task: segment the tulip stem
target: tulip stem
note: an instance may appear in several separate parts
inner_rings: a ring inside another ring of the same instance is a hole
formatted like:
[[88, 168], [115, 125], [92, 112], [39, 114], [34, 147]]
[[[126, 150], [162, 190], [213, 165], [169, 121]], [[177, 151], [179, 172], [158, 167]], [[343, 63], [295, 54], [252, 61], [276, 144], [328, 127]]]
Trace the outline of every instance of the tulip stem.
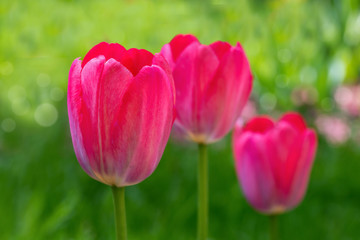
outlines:
[[116, 231], [116, 239], [119, 240], [126, 240], [127, 238], [126, 214], [125, 207], [125, 187], [120, 187], [112, 186], [112, 190], [114, 203], [115, 221]]
[[199, 150], [198, 173], [198, 206], [197, 239], [200, 240], [206, 240], [208, 232], [208, 164], [206, 148], [206, 144], [200, 143], [198, 145]]
[[270, 222], [270, 229], [269, 227], [270, 240], [276, 240], [280, 239], [278, 237], [278, 216], [276, 215], [271, 215], [269, 216]]

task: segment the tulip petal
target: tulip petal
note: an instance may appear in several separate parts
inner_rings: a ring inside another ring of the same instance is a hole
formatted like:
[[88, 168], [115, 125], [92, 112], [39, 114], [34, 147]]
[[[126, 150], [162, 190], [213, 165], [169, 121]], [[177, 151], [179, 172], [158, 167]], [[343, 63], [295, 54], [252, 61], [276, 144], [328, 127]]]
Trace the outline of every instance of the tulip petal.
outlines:
[[130, 71], [131, 71], [134, 76], [136, 76], [141, 69], [145, 66], [149, 66], [153, 64], [152, 63], [154, 55], [148, 51], [144, 49], [140, 49], [132, 48], [127, 51], [121, 56], [121, 63]]
[[124, 144], [114, 146], [112, 150], [112, 154], [116, 160], [112, 167], [116, 172], [115, 176], [121, 176], [116, 179], [115, 185], [120, 186], [132, 185], [143, 180], [153, 172], [158, 164], [170, 134], [174, 116], [174, 104], [172, 91], [166, 73], [159, 66], [153, 66], [149, 67], [144, 67], [132, 81], [122, 99], [117, 116], [118, 121], [112, 125], [110, 139], [117, 144], [119, 142]]
[[275, 199], [274, 191], [275, 189], [275, 184], [267, 152], [265, 139], [260, 135], [247, 132], [240, 140], [236, 142], [235, 146], [236, 152], [236, 168], [243, 191], [248, 201], [259, 211], [266, 212], [270, 210]]
[[278, 204], [282, 204], [285, 206], [290, 193], [291, 177], [295, 170], [297, 158], [301, 150], [301, 144], [299, 136], [297, 132], [291, 125], [284, 123], [280, 122], [275, 130], [268, 133], [266, 137], [268, 140], [267, 149], [275, 181], [277, 192], [277, 200]]
[[297, 206], [302, 200], [305, 194], [308, 185], [309, 177], [312, 167], [317, 146], [317, 140], [315, 132], [312, 130], [306, 130], [302, 142], [302, 148], [301, 153], [296, 163], [296, 172], [294, 170], [292, 182], [291, 180], [290, 196], [287, 203], [290, 209]]
[[120, 61], [121, 57], [126, 50], [124, 47], [119, 44], [115, 43], [113, 43], [101, 42], [93, 47], [85, 56], [82, 63], [82, 67], [84, 67], [90, 60], [99, 56], [102, 55], [104, 56], [106, 60], [113, 58], [119, 61]]
[[[111, 170], [113, 165], [114, 157], [110, 154], [114, 143], [111, 138], [111, 126], [117, 123], [116, 115], [120, 106], [121, 100], [126, 90], [127, 86], [132, 78], [132, 74], [120, 63], [114, 59], [110, 59], [105, 64], [101, 72], [101, 76], [97, 77], [100, 79], [98, 84], [91, 96], [95, 98], [95, 103], [92, 108], [87, 107], [83, 107], [83, 113], [84, 117], [81, 125], [85, 148], [88, 155], [90, 164], [94, 172], [98, 179], [107, 184], [112, 185], [114, 184], [114, 178]], [[91, 116], [87, 115], [86, 113], [91, 111], [92, 112]], [[92, 59], [85, 67], [91, 65]]]
[[172, 53], [173, 61], [177, 61], [178, 58], [182, 52], [183, 52], [186, 47], [193, 43], [198, 43], [199, 45], [199, 42], [195, 36], [189, 34], [183, 35], [184, 34], [179, 34], [173, 38], [169, 44], [171, 48]]
[[270, 118], [266, 116], [259, 116], [249, 121], [245, 126], [243, 130], [245, 131], [249, 131], [255, 133], [259, 133], [263, 134], [267, 132], [275, 127], [275, 123], [274, 123], [273, 119]]
[[122, 97], [123, 97], [127, 89], [127, 87], [130, 83], [133, 77], [132, 73], [124, 66], [120, 63], [113, 59], [109, 59], [105, 64], [103, 73], [101, 79], [100, 92], [98, 101], [99, 105], [99, 117], [102, 121], [102, 129], [106, 128], [106, 127], [111, 125], [116, 120], [115, 115], [118, 111], [121, 104]]
[[217, 57], [209, 46], [199, 45], [197, 43], [193, 43], [184, 50], [179, 57], [173, 72], [176, 90], [177, 116], [182, 125], [190, 132], [196, 135], [199, 133], [203, 134], [209, 131], [204, 123], [205, 122], [213, 122], [215, 112], [211, 115], [204, 112], [204, 105], [208, 105], [205, 98], [203, 96], [206, 88], [208, 84], [213, 78], [219, 64]]
[[203, 123], [207, 124], [206, 129], [211, 132], [209, 139], [211, 141], [215, 141], [222, 137], [233, 127], [235, 122], [240, 115], [242, 110], [246, 103], [250, 95], [252, 87], [252, 73], [251, 75], [249, 64], [243, 51], [237, 48], [232, 48], [230, 52], [225, 55], [219, 65], [218, 70], [213, 80], [208, 83], [205, 95], [205, 102], [207, 103], [204, 108], [204, 112], [203, 119], [211, 119]]
[[81, 60], [77, 59], [75, 59], [72, 64], [69, 72], [68, 91], [68, 106], [69, 114], [71, 114], [71, 118], [75, 118], [78, 119], [78, 115], [81, 107], [81, 94], [82, 96], [81, 87]]
[[90, 110], [92, 118], [94, 119], [98, 116], [96, 116], [97, 110], [98, 88], [99, 83], [103, 70], [105, 61], [105, 57], [102, 55], [99, 56], [90, 60], [85, 66], [82, 70], [81, 75], [81, 81], [82, 93], [83, 93], [82, 97], [88, 109]]
[[165, 44], [162, 48], [160, 52], [160, 54], [164, 56], [164, 57], [168, 63], [170, 67], [171, 71], [172, 71], [175, 65], [175, 60], [174, 62], [172, 52], [170, 44]]
[[219, 60], [220, 62], [224, 56], [228, 53], [231, 48], [231, 45], [229, 43], [220, 41], [218, 41], [211, 44], [210, 45], [210, 46], [216, 54]]
[[89, 160], [83, 144], [83, 136], [81, 131], [80, 126], [82, 120], [81, 113], [83, 103], [82, 99], [81, 82], [81, 62], [79, 59], [75, 59], [70, 69], [68, 85], [68, 94], [67, 96], [68, 110], [70, 129], [75, 152], [80, 165], [88, 175], [96, 179], [96, 177], [93, 172], [89, 163]]
[[301, 116], [301, 115], [295, 112], [290, 112], [281, 117], [282, 118], [278, 121], [282, 122], [282, 121], [286, 122], [290, 124], [299, 131], [302, 132], [306, 130], [306, 124], [304, 120]]
[[100, 55], [95, 58], [91, 59], [83, 68], [81, 72], [81, 77], [82, 99], [83, 103], [81, 107], [81, 113], [82, 117], [80, 121], [80, 129], [83, 139], [82, 143], [86, 153], [88, 161], [88, 163], [96, 177], [98, 179], [104, 182], [102, 175], [104, 171], [103, 162], [104, 161], [101, 148], [101, 144], [99, 130], [99, 97], [100, 93], [99, 89], [106, 59], [104, 55]]
[[[172, 72], [168, 63], [164, 57], [161, 54], [157, 53], [154, 56], [153, 61], [153, 65], [156, 65], [161, 67], [165, 72], [168, 77], [169, 81], [166, 81], [171, 85], [169, 86], [172, 90], [172, 93], [174, 97], [174, 103], [176, 100], [175, 91], [175, 87]], [[174, 116], [175, 118], [175, 115]]]

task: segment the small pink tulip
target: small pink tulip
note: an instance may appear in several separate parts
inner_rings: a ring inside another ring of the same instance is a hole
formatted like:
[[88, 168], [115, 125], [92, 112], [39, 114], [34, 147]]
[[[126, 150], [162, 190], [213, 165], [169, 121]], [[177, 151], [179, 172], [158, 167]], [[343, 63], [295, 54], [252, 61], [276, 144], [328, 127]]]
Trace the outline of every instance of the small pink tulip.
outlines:
[[93, 178], [108, 185], [120, 187], [136, 184], [142, 181], [153, 173], [159, 162], [170, 134], [175, 116], [174, 104], [175, 100], [173, 81], [169, 67], [165, 59], [159, 54], [154, 55], [144, 49], [131, 49], [127, 50], [119, 44], [110, 44], [102, 42], [91, 49], [86, 55], [83, 60], [75, 59], [70, 69], [68, 89], [68, 110], [72, 140], [77, 158], [84, 171]]
[[317, 146], [317, 140], [316, 133], [311, 129], [307, 128], [303, 119], [298, 113], [286, 113], [276, 124], [272, 119], [265, 116], [254, 118], [243, 127], [237, 126], [234, 133], [233, 140], [233, 147], [235, 159], [236, 171], [245, 196], [248, 201], [256, 210], [265, 214], [278, 214], [292, 209], [298, 205], [304, 197]]
[[187, 138], [199, 143], [208, 143], [217, 141], [226, 135], [233, 127], [248, 99], [252, 88], [252, 76], [249, 64], [244, 51], [238, 42], [235, 48], [226, 42], [217, 41], [209, 45], [203, 45], [193, 35], [178, 35], [173, 38], [171, 42], [163, 46], [161, 52], [169, 63], [173, 74], [176, 90], [176, 111], [177, 117], [175, 121], [176, 128], [178, 128], [179, 132], [184, 132]]

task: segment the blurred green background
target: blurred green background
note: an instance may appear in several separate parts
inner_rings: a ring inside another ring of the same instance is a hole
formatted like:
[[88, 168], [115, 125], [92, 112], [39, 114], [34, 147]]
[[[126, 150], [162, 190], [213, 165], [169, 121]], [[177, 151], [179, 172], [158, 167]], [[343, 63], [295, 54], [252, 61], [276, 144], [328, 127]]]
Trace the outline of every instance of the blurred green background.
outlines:
[[[241, 42], [249, 58], [255, 78], [252, 96], [252, 111], [277, 117], [284, 111], [295, 110], [304, 114], [309, 124], [320, 130], [318, 150], [307, 194], [302, 204], [293, 211], [281, 216], [279, 220], [281, 239], [360, 239], [360, 139], [358, 113], [350, 115], [335, 102], [334, 93], [342, 85], [355, 86], [360, 79], [360, 2], [355, 0], [303, 1], [246, 1], [242, 0], [182, 1], [129, 1], [104, 0], [100, 1], [0, 0], [0, 239], [114, 239], [113, 203], [110, 188], [89, 178], [78, 164], [72, 147], [67, 116], [66, 97], [68, 71], [73, 60], [84, 55], [94, 45], [101, 41], [118, 42], [128, 48], [135, 47], [157, 52], [178, 33], [193, 33], [206, 45], [219, 39], [233, 44]], [[170, 140], [156, 172], [144, 182], [126, 189], [126, 193], [129, 239], [196, 239], [196, 171], [197, 149], [194, 144], [180, 144]], [[268, 239], [268, 218], [257, 213], [246, 203], [235, 178], [230, 136], [209, 147], [210, 171], [210, 239]], [[320, 117], [337, 121], [320, 121]]]

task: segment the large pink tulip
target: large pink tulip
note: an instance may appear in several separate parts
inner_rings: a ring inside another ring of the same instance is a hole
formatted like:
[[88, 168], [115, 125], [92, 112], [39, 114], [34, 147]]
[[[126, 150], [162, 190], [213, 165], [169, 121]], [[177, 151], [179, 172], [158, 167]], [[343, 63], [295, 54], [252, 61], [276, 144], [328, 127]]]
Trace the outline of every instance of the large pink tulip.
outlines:
[[305, 194], [317, 146], [317, 140], [316, 133], [311, 129], [307, 128], [303, 119], [298, 113], [286, 113], [277, 123], [265, 116], [254, 118], [243, 127], [236, 126], [233, 138], [233, 147], [236, 165], [236, 171], [245, 196], [250, 204], [258, 211], [267, 214], [278, 214], [292, 209], [298, 205], [302, 200]]
[[249, 97], [252, 87], [252, 76], [249, 64], [244, 51], [238, 42], [235, 47], [226, 42], [217, 41], [209, 45], [203, 45], [193, 35], [178, 35], [173, 38], [171, 42], [163, 46], [161, 52], [169, 63], [173, 74], [176, 90], [176, 111], [177, 117], [175, 121], [175, 127], [181, 132], [185, 133], [186, 137], [198, 143], [208, 143], [216, 141], [225, 136], [233, 127], [243, 108]]
[[112, 186], [122, 187], [139, 183], [153, 173], [159, 162], [170, 134], [175, 116], [175, 99], [172, 76], [166, 60], [159, 54], [154, 55], [143, 49], [131, 49], [127, 50], [119, 44], [110, 44], [103, 42], [91, 48], [82, 61], [78, 59], [74, 60], [69, 73], [68, 96], [68, 111], [72, 138], [75, 151], [78, 161], [87, 174], [99, 181]]

